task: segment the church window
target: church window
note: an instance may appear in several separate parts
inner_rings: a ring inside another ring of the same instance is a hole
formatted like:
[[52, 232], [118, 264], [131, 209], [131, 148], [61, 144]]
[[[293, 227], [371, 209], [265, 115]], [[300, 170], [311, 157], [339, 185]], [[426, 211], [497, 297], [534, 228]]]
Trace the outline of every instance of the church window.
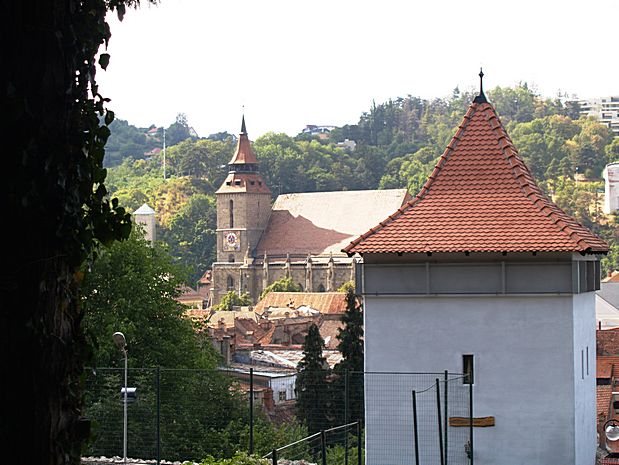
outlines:
[[230, 228], [233, 228], [234, 226], [234, 203], [232, 199], [230, 199], [229, 204], [229, 216]]
[[470, 354], [463, 354], [463, 371], [462, 369], [464, 375], [463, 380], [463, 384], [474, 384], [474, 355]]
[[235, 258], [233, 254], [229, 255], [228, 260], [229, 263], [233, 263], [235, 262]]
[[281, 401], [285, 401], [286, 399], [286, 392], [284, 391], [279, 391], [279, 400]]
[[234, 283], [234, 279], [232, 276], [228, 276], [227, 279], [227, 290], [229, 291], [233, 291], [235, 290]]
[[325, 292], [325, 288], [323, 284], [320, 284], [318, 288], [318, 292]]

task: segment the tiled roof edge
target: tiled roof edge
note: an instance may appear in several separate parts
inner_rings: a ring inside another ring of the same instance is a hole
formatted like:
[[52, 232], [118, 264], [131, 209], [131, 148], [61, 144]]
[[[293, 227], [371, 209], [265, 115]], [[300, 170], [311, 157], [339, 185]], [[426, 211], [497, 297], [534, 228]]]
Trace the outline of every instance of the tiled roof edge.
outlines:
[[536, 183], [529, 169], [522, 159], [493, 108], [489, 103], [484, 103], [482, 109], [493, 130], [497, 134], [500, 146], [511, 168], [515, 178], [526, 197], [530, 200], [539, 213], [549, 218], [561, 233], [566, 234], [573, 243], [577, 252], [608, 253], [608, 244], [590, 231], [548, 199]]
[[477, 104], [471, 104], [463, 118], [456, 132], [452, 138], [423, 186], [417, 194], [403, 205], [390, 216], [368, 231], [352, 241], [342, 251], [350, 255], [355, 253], [354, 248], [364, 240], [375, 233], [400, 216], [406, 211], [411, 208], [422, 199], [430, 189], [436, 177], [451, 154], [455, 149], [460, 138], [477, 107]]

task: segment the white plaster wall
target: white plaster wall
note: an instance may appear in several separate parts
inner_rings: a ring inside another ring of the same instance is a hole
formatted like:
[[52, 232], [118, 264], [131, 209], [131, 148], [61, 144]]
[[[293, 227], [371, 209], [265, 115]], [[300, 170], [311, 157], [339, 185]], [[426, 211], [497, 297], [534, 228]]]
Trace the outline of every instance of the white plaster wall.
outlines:
[[595, 353], [596, 349], [595, 328], [595, 292], [573, 295], [573, 337], [574, 357], [573, 364], [574, 368], [575, 422], [575, 450], [576, 464], [591, 465], [595, 463], [596, 442], [596, 360]]
[[295, 399], [295, 388], [296, 376], [291, 376], [289, 377], [285, 377], [275, 378], [271, 379], [271, 389], [273, 390], [273, 394], [275, 405], [283, 402], [279, 400], [279, 391], [286, 391], [286, 400]]
[[[575, 423], [573, 404], [575, 396], [574, 361], [571, 348], [574, 335], [572, 295], [558, 296], [531, 296], [365, 297], [365, 371], [438, 372], [446, 369], [452, 372], [462, 372], [462, 354], [475, 354], [474, 416], [495, 416], [496, 426], [488, 428], [475, 428], [475, 463], [479, 465], [541, 465], [558, 464], [589, 465], [589, 461], [575, 463], [574, 443]], [[389, 441], [403, 429], [391, 420], [401, 417], [410, 396], [410, 386], [402, 387], [407, 391], [401, 396], [385, 396], [385, 388], [366, 387], [366, 432], [368, 465], [413, 464], [410, 418], [403, 434], [408, 440]], [[371, 396], [386, 398], [383, 403], [373, 404]], [[586, 414], [576, 420], [584, 427]], [[432, 447], [437, 447], [431, 434], [425, 438], [432, 441]], [[380, 442], [390, 441], [389, 448], [382, 447]], [[590, 441], [588, 434], [580, 442]], [[436, 463], [426, 459], [427, 464]]]

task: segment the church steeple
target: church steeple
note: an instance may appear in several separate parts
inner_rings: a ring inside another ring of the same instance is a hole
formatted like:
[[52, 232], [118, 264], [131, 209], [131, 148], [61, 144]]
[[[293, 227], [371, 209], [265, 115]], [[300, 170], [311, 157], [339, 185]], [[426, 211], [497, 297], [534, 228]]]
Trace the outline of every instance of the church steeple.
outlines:
[[242, 192], [271, 193], [266, 185], [259, 172], [259, 162], [254, 153], [247, 132], [244, 114], [242, 120], [241, 128], [235, 152], [228, 164], [228, 176], [220, 188], [216, 193], [231, 192]]

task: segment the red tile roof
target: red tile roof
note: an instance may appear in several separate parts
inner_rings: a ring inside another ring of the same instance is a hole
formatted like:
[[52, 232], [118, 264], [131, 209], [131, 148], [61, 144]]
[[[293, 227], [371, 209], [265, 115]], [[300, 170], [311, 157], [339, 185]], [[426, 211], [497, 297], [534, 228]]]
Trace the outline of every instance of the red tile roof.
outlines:
[[619, 376], [619, 356], [602, 356], [598, 355], [596, 358], [596, 372], [597, 370], [596, 378], [613, 378]]
[[459, 128], [418, 195], [384, 221], [353, 241], [343, 250], [348, 253], [443, 252], [511, 252], [550, 251], [607, 253], [608, 245], [552, 203], [537, 186], [529, 170], [520, 157], [491, 105], [486, 102], [474, 102], [470, 106]]
[[596, 403], [597, 417], [603, 416], [605, 421], [607, 417], [610, 410], [610, 404], [612, 397], [612, 385], [597, 385], [596, 388]]
[[619, 328], [609, 328], [611, 329], [598, 330], [596, 331], [597, 355], [619, 355]]
[[326, 292], [320, 293], [298, 292], [270, 292], [256, 304], [255, 311], [260, 313], [271, 307], [276, 308], [285, 308], [290, 305], [295, 308], [306, 306], [318, 311], [323, 314], [340, 314], [346, 312], [346, 293], [342, 292]]

